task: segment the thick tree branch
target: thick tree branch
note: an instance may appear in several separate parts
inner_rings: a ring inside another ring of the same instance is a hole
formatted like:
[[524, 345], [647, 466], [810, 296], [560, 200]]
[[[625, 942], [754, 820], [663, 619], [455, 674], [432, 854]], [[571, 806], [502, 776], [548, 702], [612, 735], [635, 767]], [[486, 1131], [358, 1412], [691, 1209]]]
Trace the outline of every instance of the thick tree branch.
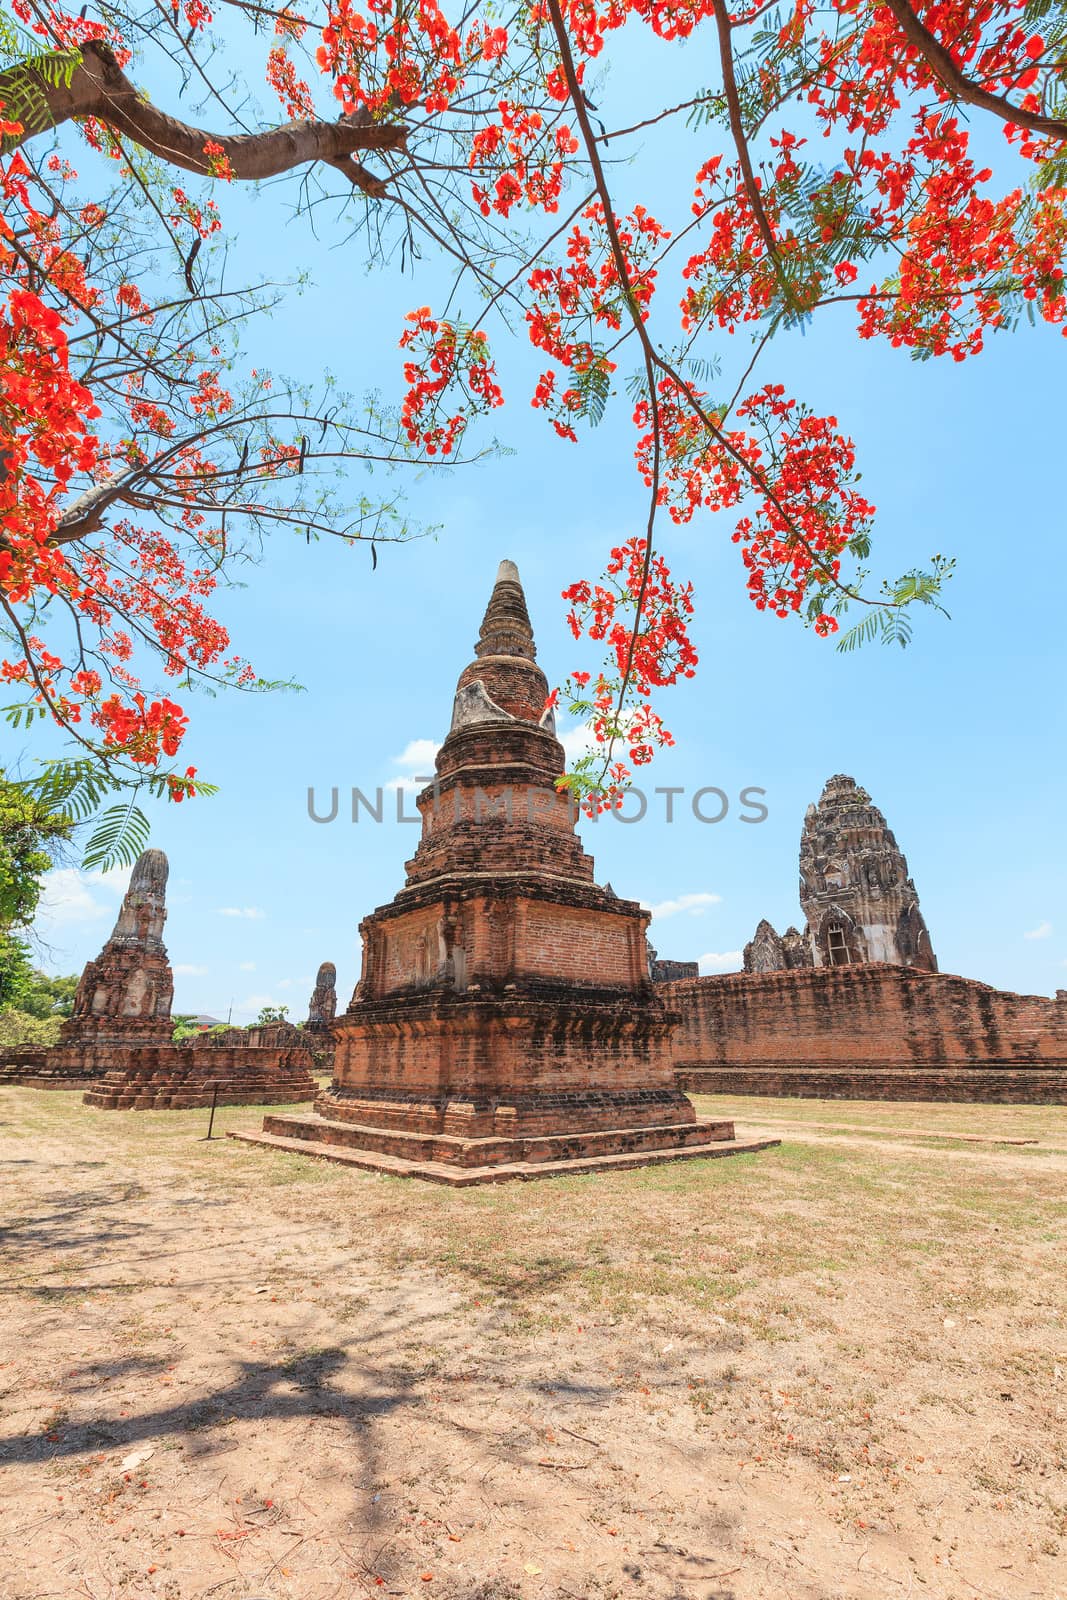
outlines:
[[724, 0], [714, 0], [714, 10], [720, 50], [720, 60], [730, 125], [740, 167], [745, 193], [780, 287], [788, 302], [799, 309], [799, 301], [782, 265], [778, 244], [764, 207], [758, 183], [752, 165], [744, 128], [740, 99], [734, 68], [730, 15]]
[[[4, 141], [8, 150], [71, 119], [95, 117], [117, 134], [124, 135], [168, 164], [201, 175], [211, 175], [225, 159], [235, 180], [267, 179], [318, 160], [336, 167], [356, 186], [374, 196], [382, 193], [382, 183], [354, 159], [356, 152], [397, 150], [403, 147], [408, 132], [402, 123], [376, 123], [364, 108], [333, 123], [300, 119], [254, 134], [236, 135], [216, 134], [173, 118], [145, 100], [118, 64], [112, 51], [100, 41], [89, 41], [81, 49], [81, 60], [67, 83], [52, 83], [30, 63], [17, 65], [0, 74], [0, 102], [14, 97], [17, 84], [24, 88], [27, 72], [36, 79], [33, 109], [22, 116], [23, 132]], [[205, 153], [209, 143], [214, 154]]]
[[953, 98], [986, 110], [1004, 121], [1054, 138], [1067, 139], [1067, 121], [1025, 110], [999, 95], [994, 94], [980, 86], [962, 72], [948, 50], [926, 27], [906, 0], [882, 0], [893, 15], [908, 40], [925, 59], [936, 77]]

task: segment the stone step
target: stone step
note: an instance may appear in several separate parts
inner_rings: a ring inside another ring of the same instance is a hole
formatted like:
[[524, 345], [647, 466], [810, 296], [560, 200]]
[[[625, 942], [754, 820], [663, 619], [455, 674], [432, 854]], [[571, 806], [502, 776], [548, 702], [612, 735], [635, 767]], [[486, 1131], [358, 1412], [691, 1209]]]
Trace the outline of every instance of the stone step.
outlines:
[[328, 1118], [324, 1116], [274, 1116], [264, 1118], [264, 1133], [396, 1156], [400, 1159], [437, 1162], [465, 1167], [479, 1167], [518, 1160], [528, 1163], [604, 1155], [635, 1154], [643, 1150], [696, 1146], [733, 1139], [733, 1122], [706, 1119], [669, 1125], [521, 1135], [510, 1138], [502, 1135], [473, 1137], [435, 1132], [429, 1133]]
[[458, 1188], [510, 1181], [528, 1181], [547, 1177], [638, 1168], [683, 1160], [708, 1159], [755, 1152], [776, 1147], [782, 1142], [778, 1138], [717, 1140], [703, 1145], [663, 1148], [552, 1161], [518, 1162], [480, 1167], [459, 1167], [446, 1162], [410, 1159], [379, 1150], [371, 1150], [264, 1132], [230, 1131], [227, 1136], [240, 1142], [290, 1152], [394, 1176], [416, 1178]]

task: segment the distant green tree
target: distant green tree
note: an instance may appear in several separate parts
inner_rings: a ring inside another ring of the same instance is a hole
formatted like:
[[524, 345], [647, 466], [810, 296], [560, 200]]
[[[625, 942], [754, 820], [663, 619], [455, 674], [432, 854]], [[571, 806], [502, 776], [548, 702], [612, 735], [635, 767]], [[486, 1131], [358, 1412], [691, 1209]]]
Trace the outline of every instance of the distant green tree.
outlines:
[[31, 1016], [44, 1020], [53, 1017], [65, 1018], [71, 1014], [79, 980], [77, 974], [50, 976], [35, 968], [32, 972], [28, 990], [20, 1002], [21, 1008]]
[[49, 805], [16, 783], [11, 782], [0, 768], [0, 932], [29, 926], [36, 912], [42, 888], [41, 879], [53, 864], [57, 847], [71, 836], [73, 821], [67, 813]]
[[176, 1042], [194, 1036], [203, 1031], [197, 1024], [195, 1016], [189, 1015], [178, 1015], [172, 1017], [173, 1028], [172, 1039]]
[[255, 1023], [251, 1024], [252, 1027], [259, 1027], [284, 1022], [288, 1015], [288, 1006], [267, 1006], [262, 1008]]
[[[54, 983], [76, 985], [77, 980], [50, 980], [35, 969], [28, 944], [17, 934], [32, 922], [41, 895], [43, 874], [53, 865], [57, 847], [71, 835], [72, 819], [8, 780], [0, 768], [0, 1013], [15, 1012], [24, 1019], [44, 1021], [62, 1009], [48, 986]], [[26, 1038], [27, 1021], [12, 1024], [20, 1033], [19, 1039], [5, 1038], [4, 1043], [40, 1042]]]
[[34, 972], [28, 945], [8, 930], [0, 927], [0, 1013], [14, 1007], [29, 1012], [28, 1000], [33, 988]]
[[57, 1015], [44, 1019], [34, 1016], [23, 1010], [12, 1007], [0, 1011], [0, 1050], [29, 1046], [40, 1046], [49, 1047], [58, 1043], [62, 1019]]

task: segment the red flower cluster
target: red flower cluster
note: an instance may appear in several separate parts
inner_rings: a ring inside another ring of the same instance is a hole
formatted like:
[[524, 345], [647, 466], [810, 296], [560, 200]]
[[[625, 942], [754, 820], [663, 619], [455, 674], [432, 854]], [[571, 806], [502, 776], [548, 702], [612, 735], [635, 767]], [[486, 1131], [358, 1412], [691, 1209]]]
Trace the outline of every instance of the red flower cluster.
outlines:
[[[452, 454], [472, 414], [493, 409], [503, 403], [502, 393], [495, 381], [495, 368], [489, 357], [486, 334], [461, 330], [455, 324], [435, 319], [426, 306], [406, 316], [410, 325], [401, 336], [400, 345], [405, 352], [404, 377], [409, 387], [402, 403], [401, 421], [410, 442], [420, 444], [429, 456]], [[442, 398], [457, 386], [464, 397], [459, 409], [450, 415], [442, 415]]]
[[[22, 653], [0, 662], [0, 679], [27, 690], [31, 703], [67, 728], [96, 728], [101, 749], [153, 772], [176, 754], [188, 723], [182, 707], [169, 698], [146, 696], [134, 671], [134, 635], [153, 646], [171, 677], [220, 664], [229, 645], [228, 633], [202, 607], [217, 582], [211, 565], [190, 565], [169, 535], [124, 518], [90, 542], [58, 538], [60, 521], [79, 482], [101, 485], [137, 461], [146, 433], [166, 438], [175, 431], [174, 415], [143, 396], [143, 373], [124, 382], [130, 439], [108, 445], [93, 429], [102, 413], [91, 391], [74, 376], [67, 327], [87, 309], [129, 325], [152, 327], [156, 314], [136, 283], [120, 280], [109, 296], [87, 280], [83, 260], [60, 244], [55, 206], [39, 204], [33, 192], [36, 179], [18, 152], [0, 170], [8, 217], [0, 226], [0, 260], [9, 284], [0, 311], [0, 506], [5, 545], [0, 554], [0, 602]], [[204, 521], [196, 509], [205, 466], [194, 449], [182, 446], [173, 452], [174, 516], [191, 531]], [[223, 413], [232, 403], [216, 367], [191, 371], [188, 353], [187, 419]], [[73, 618], [74, 634], [68, 658], [38, 632], [40, 618], [55, 613]], [[87, 206], [80, 211], [81, 226], [94, 230], [106, 220], [102, 208]], [[236, 682], [254, 679], [253, 670], [234, 658], [224, 668]], [[195, 791], [187, 775], [171, 791], [174, 799]], [[67, 163], [52, 170], [61, 184], [77, 177]], [[183, 509], [183, 483], [192, 491]]]
[[653, 691], [695, 676], [698, 658], [688, 633], [688, 622], [694, 611], [692, 585], [675, 583], [663, 558], [648, 549], [647, 539], [635, 537], [612, 550], [603, 584], [580, 580], [562, 592], [571, 607], [567, 620], [575, 638], [607, 644], [607, 655], [594, 682], [589, 672], [573, 671], [563, 688], [571, 712], [586, 721], [599, 749], [579, 761], [568, 782], [591, 813], [620, 805], [630, 767], [614, 753], [621, 743], [634, 766], [650, 761], [656, 748], [674, 744], [673, 737], [649, 702]]
[[[636, 466], [653, 505], [678, 526], [706, 511], [729, 511], [754, 605], [780, 617], [801, 613], [821, 637], [834, 633], [844, 563], [865, 554], [874, 507], [857, 492], [854, 445], [839, 424], [749, 373], [712, 394], [704, 336], [754, 334], [758, 356], [779, 326], [804, 327], [821, 307], [848, 301], [862, 338], [881, 337], [920, 356], [969, 357], [1026, 311], [1067, 332], [1065, 141], [1046, 125], [1063, 104], [1063, 40], [1026, 0], [917, 0], [907, 31], [883, 0], [798, 0], [773, 24], [762, 0], [722, 8], [713, 0], [539, 0], [516, 21], [477, 6], [446, 15], [443, 0], [329, 0], [313, 58], [342, 115], [406, 125], [407, 157], [391, 157], [390, 197], [423, 183], [436, 237], [477, 279], [491, 307], [516, 310], [543, 362], [530, 398], [562, 439], [599, 420], [613, 393], [622, 344], [640, 345], [633, 412]], [[58, 594], [99, 630], [93, 665], [57, 659], [27, 625], [25, 653], [2, 669], [72, 721], [87, 702], [107, 740], [166, 757], [184, 730], [184, 715], [167, 700], [138, 703], [131, 638], [149, 637], [174, 672], [215, 661], [241, 676], [243, 664], [225, 660], [226, 633], [200, 609], [214, 582], [212, 560], [186, 560], [160, 531], [122, 523], [90, 548], [69, 549], [54, 537], [61, 504], [78, 475], [98, 483], [158, 446], [172, 450], [173, 523], [213, 556], [226, 537], [205, 515], [214, 465], [180, 440], [188, 424], [225, 417], [232, 406], [219, 355], [190, 349], [178, 407], [133, 368], [111, 387], [124, 409], [122, 429], [95, 435], [98, 401], [70, 370], [70, 319], [112, 316], [125, 336], [157, 335], [152, 304], [131, 281], [96, 288], [84, 264], [107, 250], [106, 207], [61, 202], [74, 173], [57, 153], [36, 178], [17, 154], [0, 174], [10, 218], [0, 244], [11, 282], [0, 316], [0, 506], [11, 529], [0, 572], [11, 606]], [[566, 691], [596, 728], [608, 790], [669, 737], [648, 699], [696, 667], [687, 631], [691, 595], [639, 538], [615, 549], [601, 581], [571, 586], [571, 627], [607, 650], [600, 674], [572, 674]], [[671, 231], [640, 204], [616, 215], [607, 189], [626, 131], [592, 133], [585, 77], [614, 32], [631, 22], [670, 42], [699, 35], [724, 62], [725, 92], [691, 104], [697, 146], [690, 213]], [[453, 459], [470, 419], [503, 403], [486, 333], [420, 307], [403, 329], [403, 432], [418, 454]], [[314, 117], [315, 93], [294, 64], [311, 23], [288, 5], [276, 12], [266, 77], [290, 118]], [[55, 46], [105, 37], [124, 61], [129, 48], [112, 28], [12, 0], [17, 15]], [[212, 200], [175, 187], [161, 215], [193, 252], [222, 225]], [[973, 101], [1002, 125], [1012, 177], [999, 187], [988, 139], [978, 162], [959, 102]], [[257, 472], [270, 483], [303, 465], [291, 441], [257, 440]], [[123, 141], [88, 117], [84, 137], [124, 171]], [[193, 34], [211, 25], [206, 0], [171, 0]], [[210, 178], [232, 177], [222, 143], [206, 140]], [[552, 227], [571, 177], [581, 178], [569, 219]], [[799, 99], [820, 136], [804, 138], [791, 109]], [[45, 171], [60, 199], [30, 193]]]

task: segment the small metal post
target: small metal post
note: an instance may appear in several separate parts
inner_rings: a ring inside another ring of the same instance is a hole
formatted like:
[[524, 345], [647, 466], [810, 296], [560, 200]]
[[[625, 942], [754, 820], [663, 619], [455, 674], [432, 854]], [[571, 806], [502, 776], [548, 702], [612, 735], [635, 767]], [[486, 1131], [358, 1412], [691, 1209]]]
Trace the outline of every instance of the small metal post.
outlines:
[[209, 1124], [207, 1133], [203, 1140], [211, 1140], [213, 1137], [213, 1125], [219, 1089], [219, 1081], [215, 1080], [213, 1084], [213, 1095], [210, 1109]]

